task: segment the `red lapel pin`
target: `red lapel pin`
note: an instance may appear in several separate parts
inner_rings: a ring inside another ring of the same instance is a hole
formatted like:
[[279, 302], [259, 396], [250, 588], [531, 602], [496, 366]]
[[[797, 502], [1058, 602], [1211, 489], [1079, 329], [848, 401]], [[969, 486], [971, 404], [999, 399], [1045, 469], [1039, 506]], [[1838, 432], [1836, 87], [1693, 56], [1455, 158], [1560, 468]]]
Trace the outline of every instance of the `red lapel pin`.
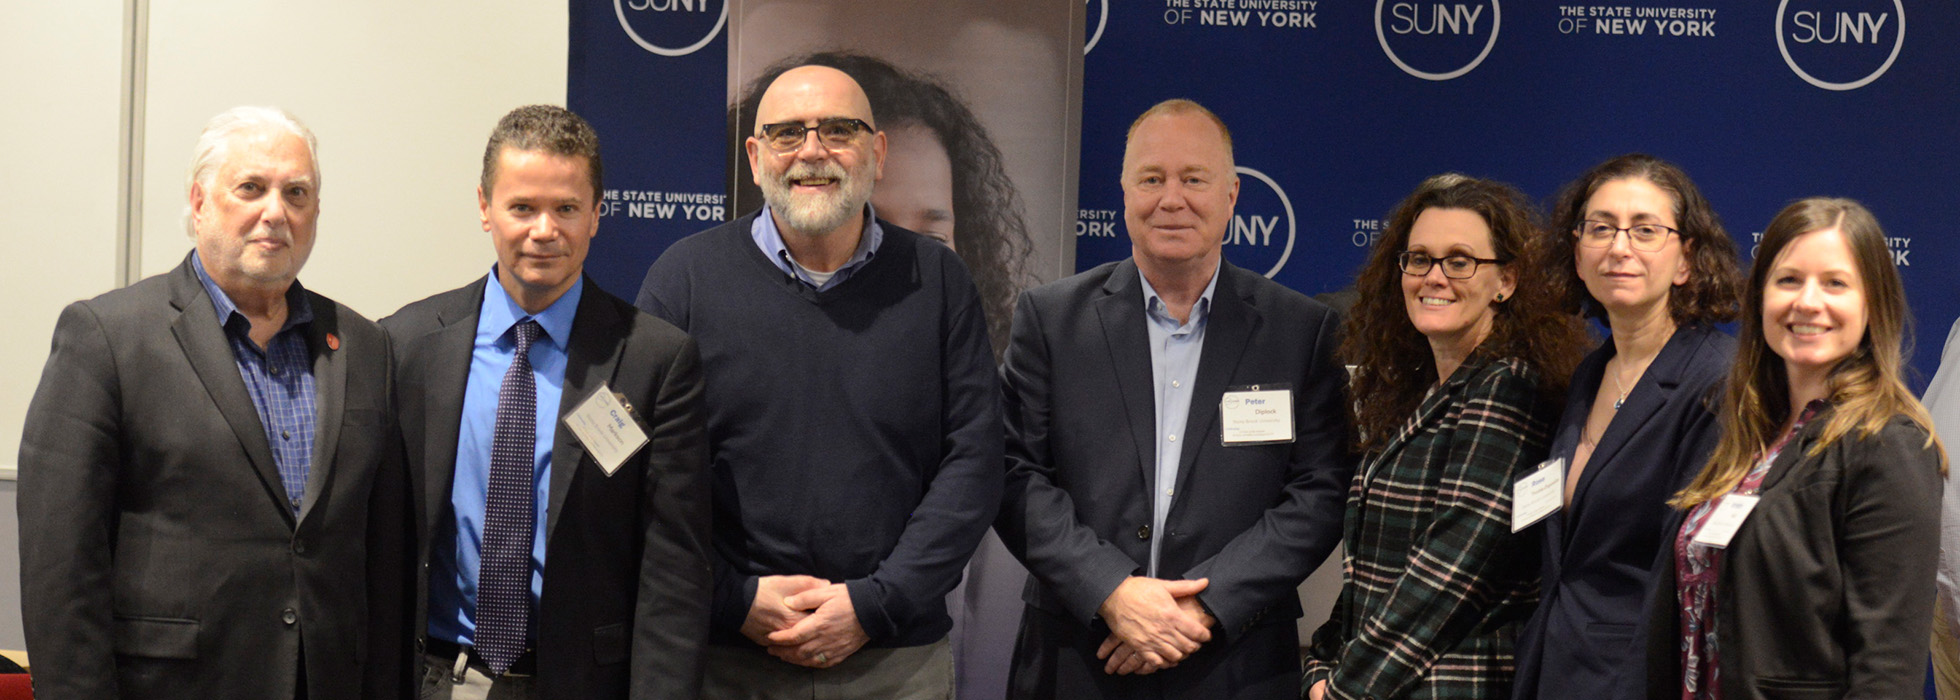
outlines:
[[340, 341], [336, 334], [331, 333], [326, 334], [326, 344], [330, 350], [338, 350], [340, 346]]

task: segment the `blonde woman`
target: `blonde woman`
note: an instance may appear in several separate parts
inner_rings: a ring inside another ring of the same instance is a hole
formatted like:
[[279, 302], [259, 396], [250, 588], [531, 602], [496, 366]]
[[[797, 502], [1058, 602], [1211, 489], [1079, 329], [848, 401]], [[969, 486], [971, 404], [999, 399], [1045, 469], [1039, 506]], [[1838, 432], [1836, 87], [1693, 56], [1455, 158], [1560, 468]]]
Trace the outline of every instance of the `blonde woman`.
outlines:
[[1927, 412], [1899, 379], [1907, 313], [1903, 290], [1878, 223], [1864, 207], [1850, 200], [1815, 198], [1795, 202], [1776, 216], [1764, 231], [1746, 292], [1744, 321], [1721, 412], [1724, 433], [1706, 467], [1672, 502], [1681, 510], [1650, 613], [1648, 696], [1652, 698], [1916, 698], [1924, 678], [1933, 605], [1944, 457]]

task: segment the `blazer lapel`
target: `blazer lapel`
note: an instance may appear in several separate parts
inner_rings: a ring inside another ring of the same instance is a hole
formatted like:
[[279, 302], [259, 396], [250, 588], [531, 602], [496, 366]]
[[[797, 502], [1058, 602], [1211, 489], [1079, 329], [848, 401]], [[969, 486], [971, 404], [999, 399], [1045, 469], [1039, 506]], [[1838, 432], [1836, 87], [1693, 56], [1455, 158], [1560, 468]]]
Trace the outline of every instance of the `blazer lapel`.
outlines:
[[474, 338], [486, 277], [467, 288], [474, 292], [455, 295], [453, 304], [437, 312], [440, 330], [428, 337], [429, 351], [415, 354], [410, 359], [420, 361], [415, 368], [403, 367], [404, 378], [418, 378], [425, 383], [422, 418], [425, 438], [422, 448], [424, 470], [411, 470], [411, 479], [422, 478], [417, 490], [424, 506], [417, 509], [423, 521], [421, 531], [426, 534], [438, 532], [439, 521], [448, 510], [454, 478], [458, 436], [474, 342]]
[[1220, 439], [1216, 421], [1220, 407], [1217, 402], [1198, 398], [1203, 397], [1222, 396], [1260, 320], [1260, 315], [1249, 299], [1240, 297], [1232, 278], [1237, 270], [1221, 260], [1218, 281], [1207, 321], [1199, 363], [1185, 425], [1185, 442], [1180, 451], [1180, 461], [1173, 493], [1183, 493], [1190, 476], [1199, 467], [1198, 454], [1215, 440]]
[[180, 312], [172, 325], [172, 331], [213, 402], [228, 423], [252, 467], [256, 469], [267, 492], [289, 525], [296, 523], [256, 408], [250, 398], [228, 340], [219, 324], [209, 298], [187, 258], [171, 279], [172, 304]]
[[[614, 376], [626, 334], [620, 315], [610, 302], [610, 297], [587, 278], [567, 344], [567, 360], [562, 394], [558, 412], [559, 422], [554, 434], [545, 536], [548, 549], [571, 484], [584, 456], [583, 446], [563, 423], [564, 417]], [[636, 407], [648, 411], [651, 407]]]
[[303, 523], [316, 502], [328, 490], [341, 427], [344, 421], [346, 376], [346, 367], [336, 343], [328, 343], [326, 337], [338, 334], [336, 306], [322, 297], [307, 294], [315, 317], [307, 332], [309, 349], [313, 356], [313, 369], [316, 397], [316, 424], [314, 445], [298, 520]]
[[[1608, 426], [1574, 489], [1573, 511], [1568, 517], [1576, 519], [1586, 491], [1604, 469], [1596, 469], [1591, 465], [1607, 465], [1620, 450], [1629, 445], [1630, 438], [1655, 419], [1674, 397], [1696, 347], [1703, 336], [1683, 327], [1674, 333], [1628, 394], [1622, 407]], [[1672, 446], [1652, 446], [1658, 448]]]
[[1125, 409], [1143, 483], [1149, 488], [1154, 482], [1154, 459], [1155, 406], [1148, 334], [1145, 324], [1141, 278], [1133, 260], [1126, 260], [1114, 268], [1103, 287], [1104, 296], [1095, 302], [1121, 398]]

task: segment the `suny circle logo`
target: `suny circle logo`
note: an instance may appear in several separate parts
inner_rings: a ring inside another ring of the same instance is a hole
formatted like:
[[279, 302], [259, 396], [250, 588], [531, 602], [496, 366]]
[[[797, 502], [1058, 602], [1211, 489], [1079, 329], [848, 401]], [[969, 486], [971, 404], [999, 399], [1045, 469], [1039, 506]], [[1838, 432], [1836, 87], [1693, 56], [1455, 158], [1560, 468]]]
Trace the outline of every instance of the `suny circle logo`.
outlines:
[[1433, 81], [1449, 80], [1466, 74], [1477, 67], [1494, 48], [1499, 30], [1501, 10], [1499, 0], [1458, 1], [1376, 0], [1375, 27], [1378, 40], [1387, 57], [1399, 68], [1412, 76]]
[[[1235, 170], [1242, 176], [1239, 200], [1224, 238], [1225, 252], [1234, 264], [1253, 270], [1263, 270], [1264, 276], [1271, 278], [1283, 268], [1295, 246], [1297, 228], [1295, 211], [1288, 196], [1275, 180], [1260, 171], [1239, 165]], [[1265, 188], [1246, 187], [1253, 180], [1263, 184]]]
[[1085, 22], [1085, 26], [1093, 27], [1084, 47], [1084, 56], [1092, 51], [1103, 34], [1109, 12], [1109, 0], [1084, 0], [1085, 4], [1092, 16]]
[[[673, 57], [690, 54], [702, 48], [721, 32], [728, 15], [728, 0], [613, 0], [616, 15], [622, 28], [631, 39], [642, 48], [657, 55]], [[711, 9], [718, 4], [719, 10]]]
[[1786, 63], [1798, 77], [1818, 88], [1837, 91], [1853, 90], [1867, 85], [1880, 77], [1892, 66], [1902, 49], [1905, 33], [1905, 15], [1901, 0], [1780, 0], [1775, 27], [1777, 45]]

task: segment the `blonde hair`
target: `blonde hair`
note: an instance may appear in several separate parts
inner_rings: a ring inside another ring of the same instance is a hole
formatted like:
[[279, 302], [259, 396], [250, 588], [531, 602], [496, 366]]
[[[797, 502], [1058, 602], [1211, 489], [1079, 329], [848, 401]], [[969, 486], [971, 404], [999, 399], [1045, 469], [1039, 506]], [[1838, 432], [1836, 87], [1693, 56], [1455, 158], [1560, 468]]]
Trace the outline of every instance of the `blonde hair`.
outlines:
[[1942, 475], [1947, 472], [1947, 461], [1929, 414], [1901, 380], [1909, 319], [1902, 285], [1879, 224], [1867, 209], [1853, 200], [1817, 197], [1797, 201], [1780, 211], [1764, 230], [1747, 289], [1737, 354], [1721, 404], [1722, 437], [1699, 475], [1669, 502], [1677, 508], [1689, 508], [1730, 493], [1761, 458], [1782, 427], [1791, 401], [1783, 359], [1769, 351], [1763, 333], [1763, 297], [1770, 270], [1780, 253], [1802, 235], [1836, 228], [1842, 235], [1864, 288], [1867, 319], [1866, 333], [1856, 349], [1828, 372], [1826, 392], [1834, 408], [1808, 453], [1814, 456], [1846, 436], [1868, 437], [1879, 431], [1895, 416], [1903, 416], [1928, 432], [1927, 447], [1935, 447]]

